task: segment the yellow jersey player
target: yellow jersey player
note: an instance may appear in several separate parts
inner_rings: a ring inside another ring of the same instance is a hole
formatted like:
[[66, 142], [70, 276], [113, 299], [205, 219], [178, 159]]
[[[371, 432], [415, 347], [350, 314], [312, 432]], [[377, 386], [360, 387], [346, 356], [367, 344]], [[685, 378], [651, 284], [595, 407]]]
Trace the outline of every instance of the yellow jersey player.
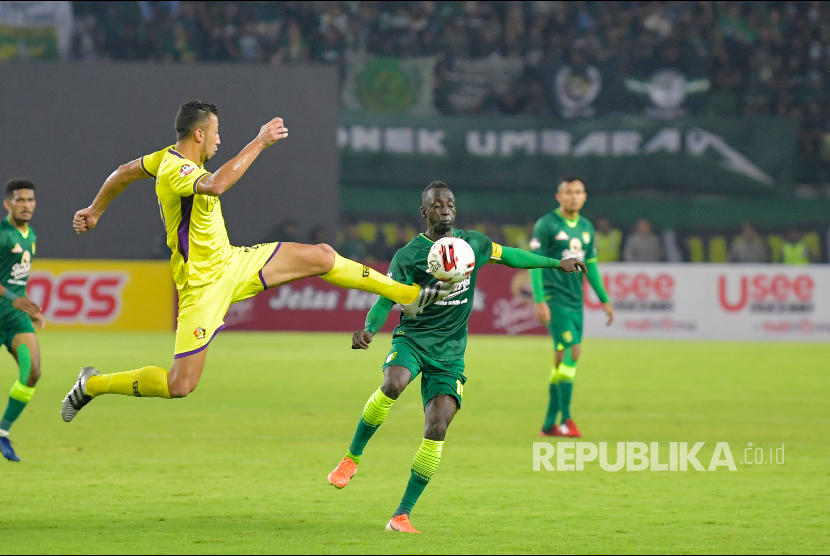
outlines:
[[451, 290], [450, 283], [426, 286], [401, 284], [366, 266], [342, 257], [326, 244], [310, 245], [286, 242], [279, 242], [240, 247], [230, 245], [221, 210], [220, 195], [232, 187], [266, 148], [287, 137], [288, 130], [279, 116], [264, 124], [255, 138], [213, 174], [203, 167], [220, 146], [218, 109], [215, 105], [201, 101], [190, 101], [180, 107], [175, 120], [177, 139], [175, 144], [121, 165], [108, 177], [90, 206], [75, 212], [73, 227], [78, 235], [94, 229], [107, 206], [135, 179], [155, 177], [156, 191], [171, 257], [172, 273], [179, 299], [174, 359], [169, 371], [156, 365], [103, 375], [93, 367], [83, 367], [78, 379], [63, 401], [61, 413], [64, 421], [71, 421], [80, 409], [97, 396], [110, 393], [141, 397], [177, 398], [186, 396], [195, 389], [205, 364], [208, 346], [216, 333], [224, 327], [224, 317], [230, 305], [272, 287], [305, 277], [316, 276], [341, 287], [362, 289], [400, 302], [406, 313], [416, 314], [429, 304], [446, 296]]

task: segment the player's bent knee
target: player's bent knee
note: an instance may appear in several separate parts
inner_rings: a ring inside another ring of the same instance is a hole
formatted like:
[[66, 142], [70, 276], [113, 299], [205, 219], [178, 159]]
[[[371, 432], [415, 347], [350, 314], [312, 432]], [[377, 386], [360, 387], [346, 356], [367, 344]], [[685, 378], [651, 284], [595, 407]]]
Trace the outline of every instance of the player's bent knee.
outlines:
[[168, 390], [171, 398], [182, 398], [194, 391], [197, 385], [197, 381], [176, 379], [172, 380], [168, 380]]
[[31, 387], [36, 385], [39, 380], [41, 376], [41, 371], [38, 365], [32, 365], [30, 373], [28, 382], [30, 383], [27, 385]]
[[314, 250], [310, 263], [314, 268], [316, 274], [324, 274], [330, 272], [334, 267], [336, 251], [330, 245], [323, 243], [312, 246]]
[[383, 394], [392, 399], [397, 399], [403, 391], [407, 384], [402, 381], [392, 380], [393, 381], [385, 380], [381, 387]]

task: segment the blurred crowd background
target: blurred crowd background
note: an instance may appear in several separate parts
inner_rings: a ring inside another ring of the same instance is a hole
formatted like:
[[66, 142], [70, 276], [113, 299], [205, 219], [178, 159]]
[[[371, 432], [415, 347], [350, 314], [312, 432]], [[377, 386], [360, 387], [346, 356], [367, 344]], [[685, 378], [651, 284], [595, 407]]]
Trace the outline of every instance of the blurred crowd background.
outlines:
[[[830, 3], [824, 2], [289, 2], [71, 2], [72, 29], [56, 56], [91, 63], [98, 60], [184, 63], [238, 63], [263, 65], [327, 64], [339, 68], [342, 111], [433, 116], [520, 116], [572, 122], [616, 114], [642, 114], [668, 121], [679, 117], [724, 118], [774, 117], [796, 122], [797, 159], [792, 184], [783, 202], [830, 197]], [[723, 262], [827, 262], [829, 218], [801, 222], [795, 213], [779, 220], [755, 221], [737, 214], [713, 227], [691, 229], [671, 226], [650, 211], [649, 196], [643, 197], [641, 214], [598, 214], [589, 202], [584, 212], [611, 236], [603, 254], [609, 260]], [[290, 221], [279, 223], [276, 239], [335, 242], [352, 257], [387, 260], [399, 245], [422, 227], [419, 221], [395, 217], [392, 222], [350, 209], [347, 202], [339, 226], [314, 228], [310, 237], [300, 237]], [[459, 224], [480, 229], [509, 244], [525, 245], [535, 219], [555, 206], [552, 195], [539, 205], [540, 213], [505, 217], [475, 212]], [[361, 90], [360, 70], [375, 59], [411, 62], [426, 85], [414, 93], [395, 83], [374, 83], [374, 91]], [[343, 184], [347, 195], [360, 190], [360, 184]]]

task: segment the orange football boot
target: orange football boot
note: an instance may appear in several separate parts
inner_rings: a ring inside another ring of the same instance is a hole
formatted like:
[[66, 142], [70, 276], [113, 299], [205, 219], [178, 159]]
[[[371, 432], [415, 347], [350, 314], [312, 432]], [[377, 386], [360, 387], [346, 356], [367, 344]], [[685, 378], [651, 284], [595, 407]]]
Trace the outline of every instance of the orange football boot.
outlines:
[[393, 531], [409, 533], [421, 533], [421, 531], [415, 529], [409, 520], [408, 514], [402, 514], [393, 517], [387, 524], [385, 530], [388, 531]]
[[328, 476], [328, 480], [329, 484], [341, 489], [348, 485], [352, 477], [356, 474], [357, 468], [357, 464], [351, 459], [347, 457], [343, 457], [341, 461], [333, 471]]

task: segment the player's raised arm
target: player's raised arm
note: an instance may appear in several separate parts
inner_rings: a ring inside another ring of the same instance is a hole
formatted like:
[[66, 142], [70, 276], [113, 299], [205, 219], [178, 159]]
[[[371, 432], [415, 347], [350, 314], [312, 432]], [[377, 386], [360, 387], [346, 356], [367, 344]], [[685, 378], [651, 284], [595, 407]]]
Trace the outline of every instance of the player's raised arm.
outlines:
[[493, 253], [491, 257], [491, 262], [515, 268], [524, 268], [528, 269], [539, 268], [555, 268], [563, 272], [585, 272], [586, 268], [585, 264], [577, 258], [571, 258], [560, 260], [535, 254], [521, 249], [509, 247], [503, 247], [493, 242]]
[[76, 212], [73, 219], [73, 227], [76, 233], [80, 234], [94, 229], [98, 221], [110, 202], [123, 192], [134, 180], [153, 176], [145, 170], [142, 164], [142, 157], [129, 162], [121, 165], [114, 171], [107, 178], [90, 206]]
[[248, 144], [233, 158], [220, 167], [215, 173], [198, 182], [196, 192], [214, 196], [218, 196], [228, 190], [241, 178], [261, 152], [278, 141], [287, 137], [288, 131], [284, 124], [282, 118], [276, 117], [262, 126], [257, 136]]

